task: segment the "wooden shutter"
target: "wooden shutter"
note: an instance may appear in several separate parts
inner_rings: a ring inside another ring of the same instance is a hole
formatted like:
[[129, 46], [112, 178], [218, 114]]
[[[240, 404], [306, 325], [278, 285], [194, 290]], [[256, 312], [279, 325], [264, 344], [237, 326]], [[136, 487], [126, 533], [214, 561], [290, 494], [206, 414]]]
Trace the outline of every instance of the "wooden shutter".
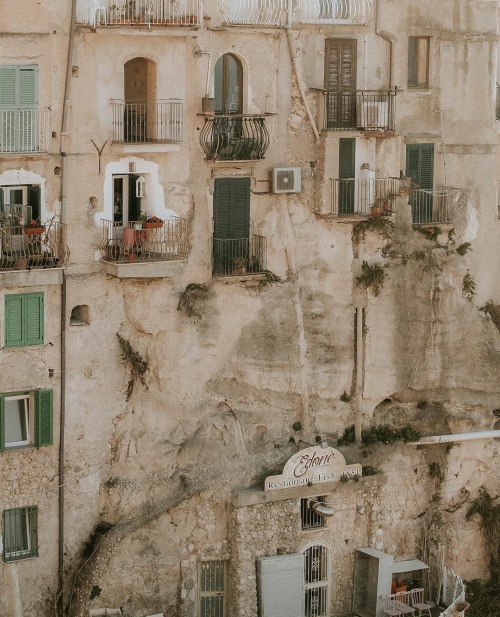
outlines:
[[214, 237], [220, 239], [228, 239], [249, 238], [250, 190], [250, 178], [222, 178], [215, 181], [214, 200]]
[[20, 109], [35, 109], [38, 103], [37, 98], [37, 84], [38, 68], [35, 64], [34, 66], [22, 66], [18, 67], [18, 105]]
[[413, 182], [421, 188], [428, 189], [433, 189], [433, 170], [434, 148], [434, 144], [408, 144], [406, 150], [407, 157], [406, 166], [406, 175], [411, 178]]
[[327, 91], [337, 91], [347, 93], [354, 93], [356, 90], [356, 75], [357, 41], [354, 39], [326, 39], [325, 66], [325, 87]]
[[41, 205], [41, 190], [40, 186], [35, 185], [31, 185], [27, 187], [27, 205], [31, 207], [32, 214], [32, 218], [36, 220], [40, 219], [41, 211], [40, 207]]
[[25, 329], [26, 333], [25, 338], [25, 344], [28, 345], [43, 344], [44, 328], [44, 310], [43, 293], [32, 293], [30, 294], [25, 294]]
[[356, 140], [353, 138], [339, 138], [339, 175], [338, 210], [339, 214], [350, 214], [354, 213], [355, 173], [355, 148]]
[[417, 37], [409, 37], [408, 50], [408, 86], [415, 86], [417, 83], [417, 73], [416, 69], [417, 49]]
[[0, 451], [3, 451], [5, 448], [5, 406], [4, 395], [0, 395]]
[[5, 343], [6, 347], [10, 347], [21, 346], [25, 344], [24, 339], [24, 294], [10, 294], [5, 296]]
[[52, 445], [53, 441], [53, 392], [50, 388], [49, 390], [38, 390], [36, 393], [36, 407], [35, 430], [35, 445], [38, 447]]
[[17, 66], [8, 66], [0, 66], [0, 107], [4, 108], [8, 107], [15, 108], [17, 100], [16, 93], [16, 82]]

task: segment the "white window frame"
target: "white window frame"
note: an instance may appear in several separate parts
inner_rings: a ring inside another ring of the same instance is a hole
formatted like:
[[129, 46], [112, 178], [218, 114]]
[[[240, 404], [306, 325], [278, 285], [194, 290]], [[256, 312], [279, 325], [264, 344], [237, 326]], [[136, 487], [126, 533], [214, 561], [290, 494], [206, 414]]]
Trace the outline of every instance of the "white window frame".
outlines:
[[13, 442], [7, 442], [7, 436], [5, 435], [5, 449], [31, 445], [33, 433], [33, 425], [32, 421], [33, 415], [32, 411], [34, 407], [33, 405], [32, 396], [28, 393], [9, 396], [5, 396], [4, 403], [5, 403], [4, 412], [5, 415], [4, 420], [5, 432], [6, 434], [7, 418], [7, 405], [8, 401], [24, 400], [24, 421], [26, 429], [26, 433], [27, 439]]
[[[4, 205], [14, 205], [19, 206], [21, 205], [26, 206], [28, 202], [28, 185], [10, 185], [8, 186], [4, 186], [0, 187], [3, 191], [4, 197]], [[16, 203], [11, 203], [11, 191], [19, 191], [20, 189], [22, 192], [22, 204]]]

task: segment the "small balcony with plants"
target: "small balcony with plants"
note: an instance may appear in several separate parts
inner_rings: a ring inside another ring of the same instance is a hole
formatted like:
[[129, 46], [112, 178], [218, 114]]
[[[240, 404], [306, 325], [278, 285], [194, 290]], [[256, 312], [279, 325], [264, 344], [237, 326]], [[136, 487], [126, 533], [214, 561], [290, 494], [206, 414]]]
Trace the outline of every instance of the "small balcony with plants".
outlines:
[[0, 107], [0, 154], [33, 153], [41, 153], [48, 152], [50, 108], [38, 109], [12, 109]]
[[48, 222], [44, 223], [31, 219], [31, 208], [27, 206], [12, 206], [4, 205], [0, 214], [0, 271], [31, 270], [46, 270], [63, 267], [69, 258], [69, 250], [66, 243], [66, 226], [52, 218]]
[[146, 214], [143, 219], [135, 221], [129, 221], [125, 224], [107, 220], [102, 220], [102, 238], [100, 247], [101, 259], [107, 272], [119, 277], [164, 276], [173, 272], [168, 263], [185, 261], [190, 253], [189, 231], [189, 219], [177, 217], [165, 220], [153, 216], [149, 218]]
[[214, 276], [227, 277], [233, 276], [238, 277], [263, 274], [267, 271], [267, 238], [259, 235], [256, 235], [250, 238], [245, 238], [223, 239], [213, 238], [212, 271]]
[[426, 189], [416, 186], [412, 186], [409, 192], [409, 203], [411, 208], [413, 224], [417, 226], [436, 225], [444, 225], [452, 223], [453, 204], [454, 196], [458, 193], [457, 189], [446, 187], [442, 187], [434, 189]]
[[166, 27], [199, 27], [202, 20], [202, 0], [78, 0], [77, 4], [76, 23], [82, 26], [95, 27], [117, 27], [142, 26], [159, 28]]
[[265, 27], [280, 27], [303, 24], [330, 25], [367, 25], [374, 14], [374, 0], [299, 0], [295, 2], [291, 0], [267, 0], [263, 2], [259, 0], [219, 0], [218, 4], [223, 23], [227, 25], [251, 25]]
[[361, 90], [354, 92], [342, 92], [319, 90], [318, 124], [324, 131], [357, 131], [383, 133], [393, 133], [395, 128], [396, 96], [399, 90]]
[[347, 178], [343, 179], [329, 179], [329, 214], [336, 217], [363, 216], [387, 216], [395, 213], [395, 204], [399, 189], [400, 182], [399, 178]]
[[236, 114], [232, 115], [217, 115], [205, 117], [205, 123], [200, 134], [200, 143], [207, 160], [216, 161], [238, 161], [263, 159], [269, 144], [269, 136], [264, 115], [249, 115]]

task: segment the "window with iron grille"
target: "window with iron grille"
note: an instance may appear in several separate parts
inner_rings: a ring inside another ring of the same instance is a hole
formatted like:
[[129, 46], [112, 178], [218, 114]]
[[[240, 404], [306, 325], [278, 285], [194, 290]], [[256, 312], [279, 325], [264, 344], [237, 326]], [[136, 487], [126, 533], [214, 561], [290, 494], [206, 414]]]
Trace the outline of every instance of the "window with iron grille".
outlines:
[[311, 501], [316, 501], [325, 505], [326, 496], [319, 496], [312, 499], [306, 498], [301, 499], [301, 515], [302, 529], [319, 528], [325, 526], [325, 517], [315, 512], [311, 507]]
[[3, 514], [3, 558], [5, 562], [15, 561], [38, 556], [37, 509], [34, 505], [27, 507], [5, 510]]
[[330, 548], [321, 542], [310, 546], [304, 551], [304, 577], [305, 599], [305, 617], [329, 617], [330, 613], [330, 573], [331, 565]]
[[5, 394], [0, 394], [0, 451], [31, 446], [40, 447], [53, 444], [53, 390], [38, 390], [30, 392], [21, 392]]
[[198, 575], [199, 605], [199, 617], [225, 617], [226, 613], [225, 586], [226, 588], [226, 561], [220, 560], [211, 560], [199, 562]]

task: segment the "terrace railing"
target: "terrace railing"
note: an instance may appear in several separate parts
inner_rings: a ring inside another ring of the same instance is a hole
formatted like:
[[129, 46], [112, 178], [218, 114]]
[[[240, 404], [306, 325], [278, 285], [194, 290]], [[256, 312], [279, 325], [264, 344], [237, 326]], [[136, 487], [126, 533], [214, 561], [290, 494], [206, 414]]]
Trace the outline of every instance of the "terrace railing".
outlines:
[[140, 101], [111, 100], [113, 117], [112, 123], [113, 129], [113, 141], [120, 143], [178, 143], [182, 141], [183, 135], [183, 101], [178, 99], [165, 99], [167, 100]]
[[20, 270], [40, 268], [63, 267], [69, 257], [69, 250], [66, 243], [66, 226], [60, 223], [52, 221], [35, 228], [28, 228], [23, 224], [18, 224], [15, 220], [2, 218], [0, 225], [0, 270]]
[[457, 612], [456, 607], [457, 603], [463, 603], [465, 600], [465, 587], [461, 578], [450, 569], [444, 566], [443, 571], [443, 579], [441, 595], [441, 603], [448, 607], [442, 612], [441, 612], [439, 617], [457, 617], [457, 615], [463, 615], [465, 611]]
[[451, 222], [451, 218], [453, 191], [445, 188], [436, 190], [430, 190], [418, 188], [413, 188], [410, 190], [409, 201], [411, 207], [413, 224], [417, 225], [434, 224], [445, 224]]
[[266, 271], [267, 251], [267, 238], [257, 235], [250, 238], [224, 239], [213, 238], [213, 274], [221, 276], [239, 276], [247, 274], [257, 274]]
[[376, 131], [395, 131], [395, 103], [396, 91], [384, 91], [364, 90], [353, 93], [322, 91], [322, 101], [321, 110], [322, 120], [320, 124], [324, 130], [330, 130], [339, 131], [343, 130]]
[[98, 0], [78, 0], [76, 20], [78, 24], [94, 27], [99, 26], [139, 26], [144, 25], [149, 26], [200, 26], [202, 19], [202, 0]]
[[169, 261], [186, 259], [190, 253], [189, 230], [189, 220], [177, 217], [155, 223], [147, 223], [140, 221], [130, 221], [126, 225], [108, 220], [103, 220], [103, 234], [100, 248], [103, 261], [114, 262], [146, 262]]
[[295, 3], [291, 0], [217, 0], [223, 23], [230, 25], [254, 25], [266, 27], [279, 27], [298, 24], [367, 24], [373, 14], [374, 0], [299, 0]]
[[50, 110], [47, 108], [41, 110], [35, 109], [10, 109], [0, 108], [0, 153], [25, 153], [48, 152], [48, 142]]
[[200, 134], [200, 143], [207, 159], [212, 160], [258, 160], [263, 158], [269, 144], [269, 134], [266, 127], [264, 115], [216, 115], [205, 119], [205, 124]]
[[389, 215], [395, 211], [395, 201], [399, 188], [399, 179], [393, 178], [377, 178], [359, 179], [351, 178], [349, 179], [330, 179], [330, 215], [339, 216], [360, 215], [364, 216], [375, 215]]

